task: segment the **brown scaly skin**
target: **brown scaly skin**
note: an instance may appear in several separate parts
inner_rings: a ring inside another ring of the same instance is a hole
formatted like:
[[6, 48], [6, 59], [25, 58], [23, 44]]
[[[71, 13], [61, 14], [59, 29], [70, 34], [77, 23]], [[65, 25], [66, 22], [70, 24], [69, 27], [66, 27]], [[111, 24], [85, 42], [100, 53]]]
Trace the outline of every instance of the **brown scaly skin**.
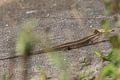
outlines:
[[[80, 47], [84, 46], [89, 45], [89, 43], [93, 40], [97, 38], [95, 37], [99, 37], [101, 34], [102, 33], [104, 32], [97, 30], [95, 30], [94, 33], [84, 38], [79, 40], [66, 43], [56, 46], [49, 48], [43, 49], [38, 51], [32, 52], [35, 54], [30, 54], [29, 56], [40, 54], [51, 52], [61, 50], [67, 49], [68, 50], [76, 48], [78, 48], [78, 45]], [[0, 59], [1, 60], [14, 59], [15, 58], [22, 57], [24, 56], [17, 55], [15, 56], [9, 57]]]

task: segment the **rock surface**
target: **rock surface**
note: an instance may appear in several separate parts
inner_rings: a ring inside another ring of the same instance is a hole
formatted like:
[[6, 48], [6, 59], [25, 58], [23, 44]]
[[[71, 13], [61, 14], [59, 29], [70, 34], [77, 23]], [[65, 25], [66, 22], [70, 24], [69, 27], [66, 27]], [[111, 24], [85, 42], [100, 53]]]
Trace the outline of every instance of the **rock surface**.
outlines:
[[[9, 2], [5, 0], [1, 0], [0, 11], [0, 58], [2, 58], [10, 56], [15, 54], [16, 52], [16, 37], [18, 30], [22, 29], [25, 26], [21, 26], [26, 22], [24, 21], [34, 19], [39, 19], [38, 24], [35, 30], [38, 34], [42, 34], [45, 38], [45, 36], [49, 36], [50, 41], [49, 41], [52, 45], [56, 45], [80, 39], [92, 33], [94, 29], [102, 28], [100, 26], [101, 19], [102, 20], [106, 18], [106, 16], [104, 16], [104, 5], [102, 1], [98, 0], [28, 0], [10, 0]], [[91, 78], [97, 74], [102, 66], [103, 65], [102, 60], [95, 56], [91, 50], [91, 48], [97, 50], [101, 52], [106, 53], [110, 50], [110, 47], [108, 42], [104, 42], [106, 43], [101, 43], [70, 50], [68, 51], [60, 51], [55, 53], [61, 53], [65, 58], [64, 60], [68, 63], [67, 65], [69, 66], [67, 71], [74, 77], [85, 73], [87, 74], [90, 73], [90, 78]], [[32, 56], [28, 59], [27, 64], [28, 65], [27, 70], [28, 71], [27, 76], [28, 80], [40, 74], [40, 70], [38, 66], [39, 65], [45, 68], [47, 76], [53, 78], [57, 78], [59, 70], [57, 68], [46, 54], [41, 54], [33, 56]], [[17, 59], [0, 61], [0, 80], [4, 71], [7, 75], [9, 78], [11, 75], [11, 80], [22, 80], [18, 77], [21, 77], [20, 68], [20, 58]], [[42, 48], [37, 44], [35, 45], [37, 45], [36, 49], [38, 50]], [[84, 61], [86, 58], [88, 62], [84, 63]]]

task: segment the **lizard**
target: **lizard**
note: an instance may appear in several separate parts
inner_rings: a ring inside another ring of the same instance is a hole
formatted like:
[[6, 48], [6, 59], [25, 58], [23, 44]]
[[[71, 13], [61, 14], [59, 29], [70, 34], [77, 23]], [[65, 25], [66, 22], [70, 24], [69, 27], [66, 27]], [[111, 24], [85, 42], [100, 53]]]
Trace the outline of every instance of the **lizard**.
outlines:
[[[50, 48], [46, 48], [46, 49], [38, 50], [38, 51], [34, 51], [34, 52], [32, 52], [32, 54], [29, 55], [29, 56], [32, 56], [32, 55], [43, 54], [43, 53], [53, 52], [54, 51], [62, 50], [62, 49], [64, 50], [65, 49], [69, 50], [75, 48], [77, 46], [81, 47], [81, 46], [85, 46], [86, 43], [87, 45], [90, 44], [93, 40], [95, 40], [97, 37], [99, 37], [100, 35], [106, 31], [102, 30], [102, 29], [100, 29], [98, 30], [96, 29], [94, 30], [94, 32], [90, 35], [79, 40], [73, 41], [72, 42], [64, 43], [60, 45], [54, 46]], [[1, 58], [0, 60], [14, 59], [14, 58], [23, 57], [23, 55], [15, 55], [16, 56], [6, 57], [6, 58]], [[107, 32], [110, 32], [115, 30], [111, 30]], [[35, 53], [33, 54], [33, 53]]]

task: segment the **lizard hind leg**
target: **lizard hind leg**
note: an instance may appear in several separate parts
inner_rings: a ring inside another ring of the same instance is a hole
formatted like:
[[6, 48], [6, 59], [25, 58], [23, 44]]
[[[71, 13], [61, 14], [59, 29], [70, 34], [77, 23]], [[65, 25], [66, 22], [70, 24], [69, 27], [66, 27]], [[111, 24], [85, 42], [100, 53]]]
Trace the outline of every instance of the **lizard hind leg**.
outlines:
[[71, 50], [72, 48], [71, 47], [67, 47], [67, 50]]

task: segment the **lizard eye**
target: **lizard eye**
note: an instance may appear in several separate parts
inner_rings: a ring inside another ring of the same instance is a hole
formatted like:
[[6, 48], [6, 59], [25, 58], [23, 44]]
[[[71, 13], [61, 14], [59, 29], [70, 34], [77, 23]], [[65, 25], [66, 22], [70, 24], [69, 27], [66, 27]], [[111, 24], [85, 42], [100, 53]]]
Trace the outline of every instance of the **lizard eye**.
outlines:
[[94, 32], [95, 34], [101, 32], [99, 30], [95, 29]]

